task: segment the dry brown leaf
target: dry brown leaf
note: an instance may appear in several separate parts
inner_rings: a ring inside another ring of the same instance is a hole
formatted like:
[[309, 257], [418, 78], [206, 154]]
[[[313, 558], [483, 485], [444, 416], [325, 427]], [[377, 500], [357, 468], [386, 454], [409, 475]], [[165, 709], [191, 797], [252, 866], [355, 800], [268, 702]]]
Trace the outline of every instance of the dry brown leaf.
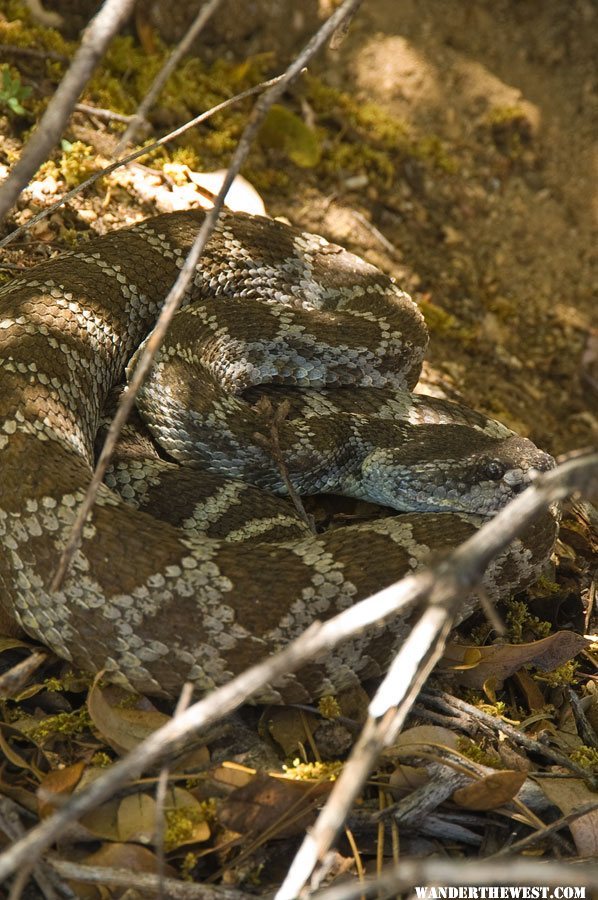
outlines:
[[[108, 744], [121, 756], [133, 749], [151, 734], [169, 721], [169, 717], [153, 709], [142, 709], [119, 705], [123, 694], [129, 703], [132, 696], [112, 687], [101, 690], [96, 681], [89, 692], [87, 704], [89, 713], [94, 725]], [[140, 697], [140, 702], [144, 702]]]
[[457, 735], [449, 729], [439, 726], [423, 725], [408, 729], [400, 734], [392, 746], [384, 750], [384, 757], [395, 759], [398, 755], [405, 756], [407, 752], [413, 750], [415, 756], [417, 750], [423, 746], [438, 745], [452, 749], [457, 749]]
[[528, 707], [531, 712], [537, 712], [543, 709], [546, 704], [546, 700], [536, 680], [529, 675], [529, 673], [522, 669], [514, 673], [514, 678], [519, 688], [524, 696]]
[[118, 812], [120, 800], [112, 800], [105, 803], [85, 814], [80, 819], [80, 824], [95, 836], [102, 839], [115, 842], [120, 841], [120, 837], [118, 829]]
[[242, 787], [250, 783], [257, 771], [237, 763], [227, 761], [212, 770], [211, 775], [217, 781], [228, 786], [236, 788]]
[[[156, 874], [159, 870], [157, 857], [148, 849], [138, 844], [128, 843], [105, 843], [98, 850], [81, 860], [86, 865], [97, 867], [118, 868], [125, 869], [135, 874], [143, 873]], [[80, 900], [98, 900], [109, 897], [121, 897], [126, 893], [126, 888], [118, 889], [111, 886], [110, 893], [106, 893], [106, 889], [86, 883], [69, 880], [69, 884]], [[166, 863], [165, 868], [165, 877], [177, 877], [176, 871]]]
[[154, 834], [156, 825], [156, 803], [154, 797], [146, 793], [140, 792], [126, 797], [119, 804], [116, 816], [118, 839], [124, 842], [132, 841], [144, 844], [149, 844]]
[[[588, 641], [582, 636], [570, 631], [560, 631], [543, 639], [529, 643], [519, 644], [496, 644], [485, 647], [472, 647], [454, 642], [447, 645], [447, 650], [443, 659], [445, 666], [456, 670], [456, 678], [459, 683], [475, 688], [481, 688], [491, 676], [499, 682], [505, 679], [524, 666], [531, 664], [543, 671], [552, 671], [575, 656], [582, 650], [588, 647]], [[479, 662], [472, 668], [472, 648], [480, 655]]]
[[[92, 866], [100, 866], [114, 868], [122, 868], [139, 873], [156, 873], [159, 867], [158, 860], [155, 854], [148, 849], [138, 844], [130, 843], [106, 843], [83, 860], [84, 864]], [[176, 870], [166, 864], [166, 877], [176, 877]]]
[[[549, 800], [553, 803], [566, 815], [573, 812], [580, 807], [590, 803], [598, 804], [598, 795], [590, 790], [581, 779], [571, 778], [539, 778], [534, 779]], [[569, 827], [573, 837], [579, 856], [595, 860], [598, 856], [598, 808], [569, 823]]]
[[301, 832], [315, 820], [317, 807], [323, 797], [330, 792], [333, 784], [329, 781], [316, 783], [295, 781], [280, 779], [261, 773], [257, 773], [249, 783], [235, 790], [220, 807], [219, 820], [223, 826], [235, 832], [243, 834], [250, 832], [261, 833], [273, 829], [273, 837], [282, 838], [293, 836]]
[[417, 767], [406, 765], [399, 765], [392, 773], [389, 778], [388, 787], [393, 792], [410, 792], [429, 781], [429, 776], [425, 768]]
[[504, 805], [516, 796], [527, 777], [527, 772], [511, 770], [493, 772], [454, 792], [452, 798], [456, 805], [470, 810], [483, 811], [495, 809]]
[[170, 851], [191, 844], [203, 843], [211, 837], [211, 830], [205, 819], [205, 814], [199, 801], [187, 790], [177, 787], [172, 787], [167, 790], [165, 798], [164, 811], [167, 823], [166, 838], [166, 849]]
[[299, 710], [288, 707], [282, 707], [278, 709], [269, 709], [267, 715], [267, 727], [272, 738], [281, 748], [286, 757], [293, 757], [301, 745], [305, 745], [308, 741], [306, 726], [314, 732], [320, 721], [318, 717], [312, 714], [306, 713], [302, 715]]
[[62, 803], [66, 797], [71, 794], [79, 782], [86, 767], [85, 762], [79, 761], [74, 764], [50, 771], [43, 779], [37, 791], [40, 818], [44, 818], [53, 813]]
[[17, 727], [16, 723], [12, 725], [0, 721], [0, 753], [15, 766], [30, 771], [35, 778], [40, 782], [50, 769], [50, 765], [44, 752], [31, 737]]

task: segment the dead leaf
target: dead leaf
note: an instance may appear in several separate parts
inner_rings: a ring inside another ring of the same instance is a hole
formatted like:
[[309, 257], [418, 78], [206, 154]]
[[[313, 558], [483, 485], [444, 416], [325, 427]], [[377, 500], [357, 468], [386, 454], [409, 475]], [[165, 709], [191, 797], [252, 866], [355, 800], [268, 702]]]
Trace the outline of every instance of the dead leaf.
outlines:
[[429, 776], [427, 772], [424, 768], [406, 765], [399, 765], [389, 777], [388, 786], [392, 792], [410, 792], [429, 781]]
[[102, 839], [115, 842], [120, 841], [120, 835], [118, 829], [118, 812], [120, 800], [112, 800], [103, 804], [80, 817], [80, 824], [95, 836]]
[[74, 790], [81, 778], [86, 767], [85, 762], [79, 761], [74, 764], [51, 770], [43, 779], [37, 791], [40, 818], [44, 818], [53, 813]]
[[165, 843], [167, 852], [187, 845], [208, 841], [211, 835], [211, 830], [200, 802], [187, 790], [178, 787], [168, 788], [165, 799], [164, 810], [166, 825]]
[[[225, 202], [226, 207], [231, 210], [245, 212], [255, 215], [266, 216], [266, 210], [262, 198], [250, 182], [241, 175], [237, 175], [226, 195]], [[214, 195], [218, 193], [226, 175], [226, 170], [219, 170], [212, 172], [198, 173], [188, 168], [188, 176], [193, 183]], [[208, 207], [214, 204], [204, 203], [200, 194], [198, 199], [200, 206]]]
[[[128, 706], [122, 706], [122, 696], [129, 704], [133, 696], [113, 687], [100, 689], [97, 679], [89, 692], [87, 704], [89, 713], [94, 725], [108, 744], [121, 756], [133, 749], [151, 734], [169, 721], [169, 717], [152, 708], [132, 708]], [[139, 698], [139, 703], [147, 703], [143, 698]]]
[[[130, 843], [105, 843], [98, 850], [81, 860], [86, 865], [97, 867], [116, 868], [125, 869], [133, 873], [140, 874], [144, 873], [155, 874], [159, 871], [158, 858], [150, 850], [138, 844]], [[79, 900], [100, 900], [109, 896], [105, 888], [69, 879], [69, 884]], [[120, 897], [126, 894], [126, 888], [119, 888], [111, 887], [109, 897]], [[166, 877], [177, 877], [176, 870], [166, 863], [164, 870]]]
[[156, 825], [156, 805], [154, 797], [142, 792], [139, 792], [126, 797], [120, 802], [116, 816], [118, 839], [124, 842], [133, 841], [143, 844], [149, 844], [154, 834]]
[[384, 757], [395, 758], [399, 755], [403, 756], [412, 751], [413, 755], [417, 755], [417, 750], [423, 747], [438, 745], [452, 749], [457, 749], [457, 736], [451, 730], [438, 726], [421, 725], [408, 729], [400, 734], [393, 745], [384, 751]]
[[[546, 797], [560, 809], [564, 815], [568, 815], [580, 807], [590, 803], [598, 804], [598, 795], [590, 790], [581, 779], [571, 778], [539, 778], [535, 780], [544, 793]], [[591, 859], [596, 859], [598, 855], [598, 808], [569, 823], [569, 827], [579, 855]]]
[[528, 707], [531, 712], [538, 712], [544, 708], [546, 704], [546, 700], [538, 684], [526, 670], [522, 669], [514, 673], [514, 678], [517, 684], [524, 696]]
[[238, 788], [249, 784], [256, 774], [256, 770], [236, 763], [226, 761], [211, 771], [212, 777], [217, 781], [228, 786]]
[[527, 772], [512, 770], [504, 770], [491, 773], [454, 792], [452, 798], [456, 805], [473, 811], [485, 811], [499, 808], [516, 796], [527, 777]]
[[263, 833], [272, 829], [272, 837], [279, 838], [291, 837], [301, 832], [315, 820], [317, 810], [322, 798], [330, 793], [333, 784], [329, 781], [317, 782], [303, 782], [277, 778], [261, 773], [257, 773], [248, 784], [233, 791], [220, 808], [218, 817], [223, 826], [237, 833]]
[[[445, 667], [457, 670], [456, 678], [459, 683], [470, 687], [481, 688], [491, 676], [499, 683], [524, 666], [530, 664], [543, 671], [552, 671], [575, 656], [582, 650], [588, 647], [588, 641], [582, 636], [570, 631], [560, 631], [543, 639], [529, 643], [519, 644], [496, 644], [484, 647], [472, 647], [454, 642], [448, 644], [443, 660]], [[472, 650], [479, 654], [478, 664], [472, 667]]]
[[291, 757], [295, 755], [301, 745], [305, 745], [308, 741], [306, 727], [311, 729], [312, 733], [316, 730], [320, 721], [318, 717], [312, 714], [306, 713], [303, 716], [299, 710], [289, 707], [281, 707], [274, 709], [269, 709], [267, 713], [267, 728], [272, 738], [281, 748], [286, 757]]
[[16, 724], [10, 725], [4, 722], [0, 722], [0, 752], [15, 766], [30, 771], [35, 778], [40, 782], [51, 767], [43, 750], [34, 740], [16, 726]]

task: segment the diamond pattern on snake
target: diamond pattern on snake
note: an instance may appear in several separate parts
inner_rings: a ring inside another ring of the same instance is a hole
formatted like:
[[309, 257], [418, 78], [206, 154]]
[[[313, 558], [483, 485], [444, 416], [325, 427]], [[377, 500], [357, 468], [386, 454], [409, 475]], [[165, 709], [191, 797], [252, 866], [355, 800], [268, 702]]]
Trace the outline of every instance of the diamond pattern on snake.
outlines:
[[[553, 467], [552, 457], [504, 426], [462, 406], [414, 393], [427, 343], [427, 330], [416, 304], [382, 272], [338, 246], [270, 219], [223, 213], [139, 399], [138, 408], [156, 443], [126, 434], [61, 591], [50, 593], [50, 582], [94, 465], [94, 446], [110, 393], [132, 369], [205, 216], [200, 210], [160, 216], [101, 237], [38, 266], [0, 288], [0, 608], [3, 618], [84, 670], [102, 671], [142, 692], [175, 697], [186, 679], [201, 693], [223, 683], [260, 658], [283, 647], [315, 619], [329, 617], [459, 544], [528, 484], [533, 473]], [[274, 702], [306, 701], [381, 674], [411, 627], [414, 611], [374, 628], [262, 691], [259, 699]], [[311, 535], [292, 509], [279, 465], [265, 443], [271, 412], [283, 403], [287, 413], [278, 424], [278, 437], [288, 476], [300, 494], [339, 493], [383, 504], [396, 514]], [[549, 515], [537, 522], [489, 567], [483, 587], [493, 599], [529, 584], [550, 554], [557, 526]], [[475, 608], [475, 597], [463, 604], [463, 618]]]

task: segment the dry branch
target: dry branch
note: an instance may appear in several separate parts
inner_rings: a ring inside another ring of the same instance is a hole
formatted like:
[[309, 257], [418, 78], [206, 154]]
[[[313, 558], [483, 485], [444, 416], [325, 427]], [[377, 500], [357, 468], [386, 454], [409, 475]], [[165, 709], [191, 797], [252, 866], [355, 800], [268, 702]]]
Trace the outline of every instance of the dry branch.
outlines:
[[412, 887], [433, 884], [445, 886], [492, 886], [505, 885], [585, 886], [591, 889], [598, 889], [598, 866], [594, 864], [571, 865], [563, 862], [529, 861], [515, 859], [495, 861], [477, 860], [473, 862], [459, 860], [437, 859], [413, 860], [407, 859], [387, 868], [376, 878], [363, 882], [352, 882], [332, 887], [312, 895], [314, 900], [357, 900], [361, 897], [378, 896], [393, 896]]
[[171, 878], [159, 879], [158, 874], [134, 873], [127, 869], [91, 866], [60, 860], [51, 860], [51, 866], [62, 877], [86, 883], [106, 886], [130, 888], [140, 892], [145, 896], [158, 895], [162, 886], [166, 897], [173, 900], [253, 900], [254, 896], [232, 888], [190, 883]]
[[[316, 867], [324, 861], [379, 755], [396, 738], [427, 676], [442, 655], [447, 637], [464, 596], [468, 595], [480, 580], [480, 562], [485, 568], [496, 553], [496, 542], [500, 540], [515, 522], [529, 524], [538, 512], [537, 500], [534, 496], [539, 482], [544, 486], [554, 478], [554, 472], [537, 482], [451, 554], [449, 558], [436, 569], [436, 577], [428, 595], [427, 608], [405, 641], [369, 706], [369, 714], [362, 732], [315, 825], [306, 836], [277, 895], [277, 900], [292, 900], [305, 887]], [[585, 458], [591, 461], [585, 484], [572, 489], [593, 492], [598, 484], [598, 454]], [[554, 471], [562, 472], [567, 466], [575, 466], [579, 458]]]
[[55, 93], [20, 158], [0, 188], [0, 222], [2, 220], [38, 168], [45, 160], [59, 138], [70, 115], [84, 87], [114, 34], [118, 31], [133, 10], [134, 0], [105, 0], [103, 6], [84, 30], [80, 45], [68, 70]]

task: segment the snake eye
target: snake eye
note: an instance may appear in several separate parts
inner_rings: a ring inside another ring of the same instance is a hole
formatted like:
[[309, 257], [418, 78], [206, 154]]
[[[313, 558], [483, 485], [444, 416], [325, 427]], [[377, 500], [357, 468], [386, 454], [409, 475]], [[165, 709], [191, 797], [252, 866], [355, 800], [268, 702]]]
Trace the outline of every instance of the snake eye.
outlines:
[[505, 468], [503, 464], [497, 460], [490, 460], [485, 464], [483, 473], [486, 480], [499, 481], [505, 473]]

